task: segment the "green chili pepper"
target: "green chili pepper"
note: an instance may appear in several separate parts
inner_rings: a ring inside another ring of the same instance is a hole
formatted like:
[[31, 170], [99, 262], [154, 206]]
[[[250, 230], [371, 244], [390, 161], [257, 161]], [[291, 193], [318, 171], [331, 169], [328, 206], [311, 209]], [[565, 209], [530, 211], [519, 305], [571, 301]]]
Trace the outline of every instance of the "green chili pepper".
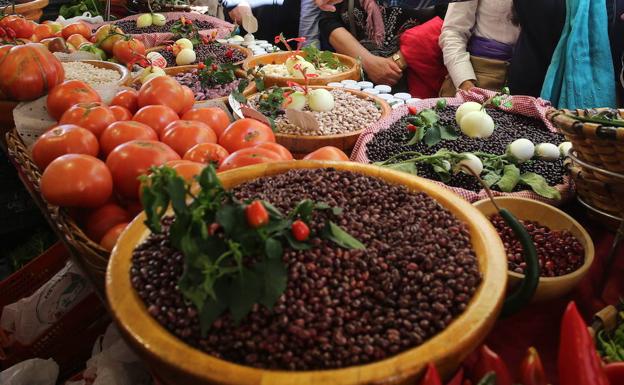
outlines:
[[496, 385], [496, 376], [495, 372], [491, 372], [487, 374], [478, 382], [478, 384], [476, 385]]
[[508, 296], [504, 302], [501, 314], [503, 317], [511, 315], [530, 302], [538, 285], [539, 279], [539, 265], [536, 248], [531, 238], [521, 223], [507, 210], [503, 208], [499, 212], [505, 221], [510, 227], [521, 244], [523, 248], [526, 265], [526, 269], [524, 273], [524, 278], [512, 294]]

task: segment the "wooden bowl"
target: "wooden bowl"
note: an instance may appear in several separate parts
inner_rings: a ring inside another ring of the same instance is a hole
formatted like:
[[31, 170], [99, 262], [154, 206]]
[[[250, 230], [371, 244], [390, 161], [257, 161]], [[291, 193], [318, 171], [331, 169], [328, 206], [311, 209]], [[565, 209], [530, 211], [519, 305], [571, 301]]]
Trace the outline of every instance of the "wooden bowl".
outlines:
[[[290, 150], [294, 157], [299, 159], [317, 149], [326, 146], [334, 146], [344, 151], [349, 156], [361, 134], [367, 127], [363, 127], [356, 131], [347, 133], [330, 135], [297, 135], [291, 134], [275, 133], [276, 141]], [[351, 93], [360, 98], [371, 100], [378, 104], [381, 111], [381, 115], [379, 119], [385, 118], [393, 111], [386, 101], [374, 95], [360, 91], [341, 88], [340, 89]], [[335, 89], [335, 87], [321, 86], [313, 86], [309, 88], [323, 88], [329, 90]]]
[[82, 62], [90, 64], [96, 67], [101, 68], [113, 70], [117, 71], [120, 75], [120, 79], [118, 82], [119, 85], [125, 85], [131, 77], [131, 74], [128, 69], [124, 66], [120, 64], [106, 61], [96, 60], [82, 60]]
[[49, 4], [49, 0], [36, 0], [23, 3], [16, 3], [14, 12], [13, 11], [13, 7], [10, 5], [1, 8], [5, 14], [9, 14], [14, 13], [18, 14], [23, 15], [26, 19], [38, 22], [43, 14], [43, 9]]
[[[197, 68], [197, 65], [188, 65], [184, 66], [167, 67], [164, 70], [166, 74], [173, 77], [181, 73], [188, 72], [192, 70]], [[254, 82], [250, 81], [248, 85], [242, 93], [246, 96], [250, 96], [256, 92], [256, 87]], [[137, 76], [126, 83], [127, 86], [132, 87], [139, 81]], [[213, 99], [209, 99], [207, 100], [218, 101], [226, 103], [229, 95]], [[240, 70], [235, 73], [238, 78], [245, 78], [245, 74]], [[205, 102], [203, 101], [196, 101], [196, 103]]]
[[413, 384], [428, 362], [435, 362], [443, 376], [449, 376], [470, 352], [480, 344], [494, 324], [502, 304], [506, 282], [506, 260], [502, 243], [494, 228], [478, 210], [458, 196], [426, 179], [376, 166], [349, 162], [292, 161], [260, 164], [233, 170], [218, 174], [226, 189], [259, 177], [279, 174], [295, 168], [313, 169], [331, 167], [380, 178], [389, 183], [405, 186], [411, 190], [425, 192], [469, 226], [472, 244], [479, 262], [482, 281], [464, 312], [455, 319], [448, 327], [419, 346], [386, 359], [369, 364], [334, 370], [310, 371], [292, 371], [264, 370], [241, 365], [215, 358], [186, 344], [162, 327], [147, 311], [143, 302], [132, 287], [130, 273], [132, 253], [135, 247], [150, 234], [144, 223], [145, 213], [138, 215], [122, 234], [110, 257], [106, 279], [106, 290], [111, 312], [123, 336], [149, 365], [152, 372], [165, 384], [208, 384], [231, 385], [255, 384], [278, 385], [316, 385]]
[[[240, 52], [244, 55], [245, 59], [241, 60], [232, 64], [236, 65], [241, 65], [244, 61], [253, 56], [253, 54], [251, 50], [245, 47], [239, 46], [241, 45], [229, 44], [224, 44], [235, 50], [241, 51]], [[165, 49], [166, 47], [165, 45], [161, 45], [159, 46], [153, 47], [146, 50], [146, 53], [155, 52], [159, 52]]]
[[[583, 246], [585, 251], [585, 259], [583, 265], [574, 272], [559, 277], [540, 277], [538, 286], [533, 298], [533, 303], [555, 299], [563, 296], [573, 289], [588, 272], [594, 258], [594, 247], [592, 239], [583, 227], [574, 219], [562, 211], [552, 206], [539, 201], [525, 198], [500, 196], [494, 198], [499, 208], [506, 208], [518, 219], [535, 221], [554, 230], [569, 230]], [[488, 217], [498, 212], [489, 199], [485, 199], [474, 203], [476, 208]], [[508, 270], [509, 287], [519, 284], [525, 275]]]
[[[361, 80], [360, 66], [356, 59], [343, 54], [333, 53], [339, 60], [349, 68], [343, 72], [329, 76], [313, 78], [309, 80], [309, 85], [326, 85], [331, 82], [338, 82], [349, 79], [356, 80]], [[274, 64], [280, 64], [285, 63], [288, 58], [294, 53], [290, 52], [276, 52], [249, 58], [243, 62], [243, 69], [246, 71], [259, 65]], [[280, 86], [287, 86], [289, 82], [300, 83], [301, 79], [290, 77], [286, 77], [264, 76], [264, 82], [266, 87], [270, 87], [275, 85]], [[299, 52], [298, 54], [305, 57], [304, 52]]]

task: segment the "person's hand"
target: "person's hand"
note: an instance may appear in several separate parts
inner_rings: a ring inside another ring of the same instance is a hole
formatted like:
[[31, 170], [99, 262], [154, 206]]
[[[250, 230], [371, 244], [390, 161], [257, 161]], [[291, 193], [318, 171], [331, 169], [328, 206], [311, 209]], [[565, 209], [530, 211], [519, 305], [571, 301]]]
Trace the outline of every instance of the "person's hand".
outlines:
[[367, 76], [373, 83], [380, 84], [386, 84], [392, 86], [396, 84], [402, 77], [402, 71], [398, 65], [390, 58], [379, 57], [372, 54], [362, 60], [362, 64]]
[[344, 0], [315, 0], [316, 5], [322, 10], [325, 11], [334, 12], [337, 10], [336, 9], [335, 5], [340, 3]]
[[475, 83], [471, 80], [466, 80], [460, 84], [459, 89], [466, 91], [468, 91], [473, 88], [476, 87]]
[[246, 16], [251, 16], [252, 14], [251, 8], [249, 4], [246, 2], [241, 2], [241, 3], [229, 12], [229, 17], [230, 17], [232, 21], [239, 25], [242, 25], [243, 18]]

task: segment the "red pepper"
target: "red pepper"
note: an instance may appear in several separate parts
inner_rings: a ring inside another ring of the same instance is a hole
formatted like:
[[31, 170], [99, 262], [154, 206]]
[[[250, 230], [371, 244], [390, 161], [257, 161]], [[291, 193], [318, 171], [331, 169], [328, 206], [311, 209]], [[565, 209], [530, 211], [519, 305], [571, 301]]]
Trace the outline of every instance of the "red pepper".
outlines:
[[530, 347], [521, 365], [521, 383], [524, 385], [548, 385], [543, 366], [539, 355], [537, 351], [534, 347]]
[[460, 368], [453, 377], [447, 384], [448, 385], [462, 385], [462, 383], [464, 379], [464, 372], [463, 368]]
[[609, 385], [609, 381], [601, 366], [601, 362], [595, 348], [594, 342], [589, 333], [587, 326], [579, 313], [575, 303], [571, 301], [567, 307], [564, 314], [561, 325], [558, 361], [559, 381], [560, 385]]
[[295, 220], [297, 221], [294, 221], [291, 228], [293, 236], [297, 241], [304, 241], [308, 239], [310, 232], [308, 225], [304, 222], [300, 220]]
[[427, 367], [427, 369], [424, 376], [420, 381], [420, 385], [442, 385], [441, 379], [435, 366], [433, 363], [429, 363]]
[[490, 372], [495, 372], [496, 376], [496, 385], [513, 385], [513, 381], [507, 366], [500, 356], [499, 356], [493, 351], [485, 345], [482, 345], [478, 350], [473, 358], [474, 364], [470, 369], [471, 379], [474, 383], [477, 383]]
[[418, 113], [418, 109], [417, 107], [412, 105], [408, 105], [408, 108], [409, 114], [414, 115], [416, 115]]
[[624, 362], [618, 362], [614, 363], [607, 364], [604, 368], [604, 370], [609, 381], [611, 385], [624, 385]]
[[199, 70], [205, 69], [206, 66], [205, 63], [201, 62], [199, 62], [198, 65], [197, 64]]
[[415, 132], [419, 129], [418, 128], [416, 125], [412, 124], [408, 124], [406, 127], [409, 132]]
[[260, 200], [255, 200], [250, 204], [246, 207], [245, 212], [247, 221], [249, 225], [253, 228], [257, 228], [268, 224], [269, 220], [269, 215], [266, 209]]

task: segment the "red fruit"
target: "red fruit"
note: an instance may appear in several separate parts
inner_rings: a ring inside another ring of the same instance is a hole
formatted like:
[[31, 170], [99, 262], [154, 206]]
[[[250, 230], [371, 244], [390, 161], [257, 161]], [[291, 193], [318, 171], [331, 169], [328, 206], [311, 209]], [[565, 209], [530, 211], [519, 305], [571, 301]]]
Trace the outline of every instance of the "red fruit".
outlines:
[[298, 241], [304, 241], [308, 239], [310, 232], [308, 225], [304, 222], [300, 220], [297, 220], [293, 222], [291, 230], [292, 230], [293, 237]]
[[255, 200], [245, 208], [245, 212], [248, 223], [250, 227], [254, 228], [258, 228], [265, 225], [269, 223], [269, 216], [268, 212], [260, 200]]
[[413, 106], [414, 105], [409, 105], [408, 108], [409, 114], [414, 115], [415, 115], [419, 112], [418, 111], [417, 107]]
[[130, 223], [120, 223], [114, 226], [105, 234], [100, 242], [100, 244], [105, 250], [112, 251], [117, 242], [118, 238], [128, 225]]
[[129, 218], [128, 212], [118, 205], [114, 203], [107, 203], [90, 213], [87, 218], [86, 223], [85, 232], [88, 237], [95, 242], [100, 242], [102, 238], [113, 226], [123, 222], [128, 222]]

